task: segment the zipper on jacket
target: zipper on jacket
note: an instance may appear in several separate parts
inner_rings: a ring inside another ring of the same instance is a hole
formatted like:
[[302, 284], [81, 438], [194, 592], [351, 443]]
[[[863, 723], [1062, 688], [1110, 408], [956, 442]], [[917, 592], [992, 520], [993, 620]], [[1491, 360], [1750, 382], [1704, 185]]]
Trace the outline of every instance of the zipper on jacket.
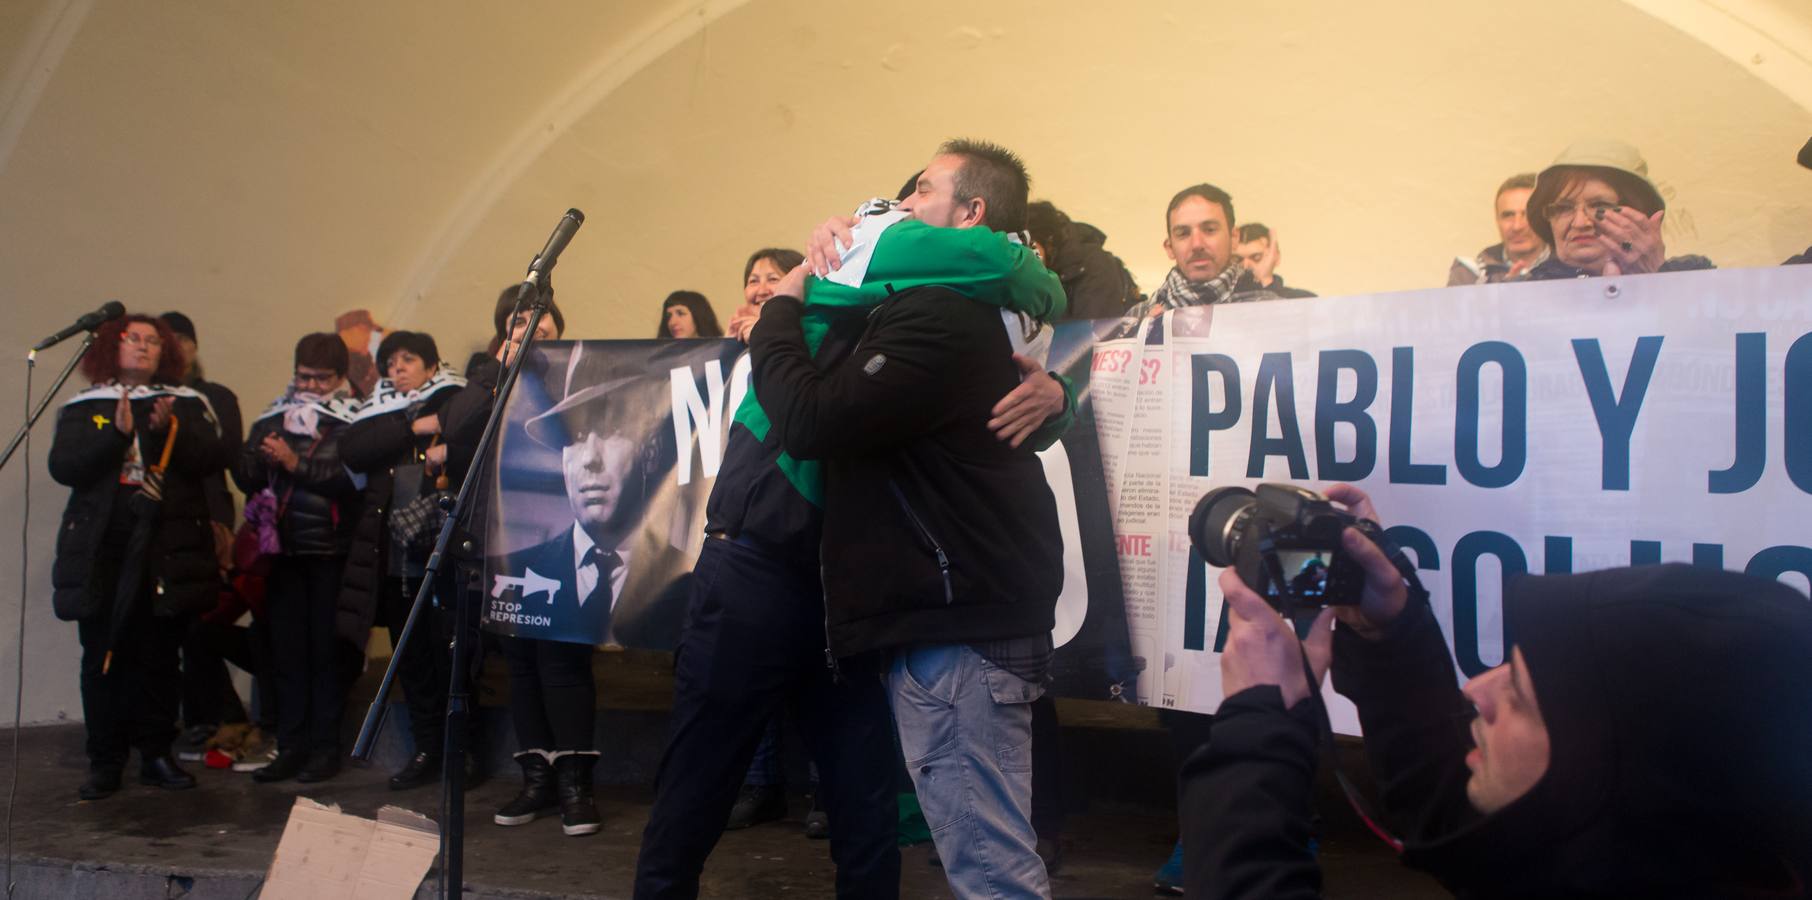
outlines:
[[[824, 649], [824, 656], [826, 665], [831, 675], [833, 685], [841, 682], [841, 674], [839, 661], [831, 650], [830, 627], [828, 608], [828, 598], [824, 602], [823, 626], [825, 642]], [[824, 569], [821, 561], [820, 566], [820, 574], [821, 586], [824, 582]], [[823, 596], [822, 589], [819, 593]]]
[[889, 477], [888, 484], [897, 501], [912, 525], [935, 556], [940, 572], [944, 590], [944, 600], [946, 605], [952, 605], [954, 601], [950, 565], [947, 555], [941, 546], [930, 534], [917, 514], [912, 508], [901, 490], [893, 479]]

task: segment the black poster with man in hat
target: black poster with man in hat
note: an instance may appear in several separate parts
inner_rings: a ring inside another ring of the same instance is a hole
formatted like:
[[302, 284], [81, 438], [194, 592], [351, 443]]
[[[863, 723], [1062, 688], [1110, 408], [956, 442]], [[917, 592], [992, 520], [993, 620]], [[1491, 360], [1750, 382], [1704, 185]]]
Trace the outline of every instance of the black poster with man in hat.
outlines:
[[[538, 342], [507, 408], [498, 450], [486, 468], [491, 514], [485, 525], [484, 628], [517, 637], [658, 649], [675, 648], [690, 588], [690, 574], [704, 539], [704, 512], [731, 423], [747, 389], [748, 359], [742, 344], [730, 340]], [[1117, 321], [1063, 323], [1054, 332], [1049, 365], [1070, 378], [1078, 393], [1076, 419], [1060, 443], [1041, 453], [1059, 511], [1065, 541], [1065, 584], [1058, 606], [1052, 689], [1061, 695], [1132, 702], [1137, 673], [1146, 664], [1131, 651], [1112, 521], [1088, 384], [1094, 345]]]
[[729, 423], [746, 381], [735, 365], [744, 347], [728, 341], [547, 342], [536, 345], [507, 408], [498, 451], [488, 467], [492, 514], [485, 525], [488, 553], [484, 571], [483, 623], [488, 630], [517, 637], [657, 649], [673, 649], [684, 612], [689, 576], [703, 538], [703, 512]]

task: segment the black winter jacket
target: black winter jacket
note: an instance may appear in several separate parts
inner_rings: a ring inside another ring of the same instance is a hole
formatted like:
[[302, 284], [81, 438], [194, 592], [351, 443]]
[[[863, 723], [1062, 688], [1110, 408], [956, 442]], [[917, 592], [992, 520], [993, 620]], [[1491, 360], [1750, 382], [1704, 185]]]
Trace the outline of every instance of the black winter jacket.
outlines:
[[[339, 456], [339, 434], [349, 426], [323, 415], [320, 420], [320, 438], [311, 438], [283, 431], [283, 415], [270, 415], [253, 423], [249, 437], [241, 448], [233, 476], [241, 491], [248, 496], [271, 486], [285, 512], [279, 526], [283, 554], [291, 556], [343, 555], [349, 552], [353, 529], [360, 511], [359, 495]], [[278, 433], [298, 458], [298, 465], [293, 474], [267, 461], [260, 449], [265, 436]]]
[[[1520, 577], [1505, 588], [1505, 628], [1516, 628], [1552, 748], [1547, 771], [1527, 793], [1486, 817], [1469, 803], [1472, 708], [1461, 692], [1441, 629], [1426, 601], [1413, 603], [1375, 642], [1337, 625], [1332, 666], [1334, 687], [1357, 706], [1385, 826], [1402, 838], [1404, 864], [1432, 874], [1465, 898], [1803, 897], [1812, 871], [1812, 779], [1804, 769], [1812, 728], [1787, 710], [1805, 710], [1812, 688], [1803, 665], [1812, 630], [1804, 597], [1779, 584], [1675, 564], [1566, 576]], [[1318, 730], [1309, 700], [1286, 712], [1277, 688], [1261, 685], [1224, 701], [1210, 741], [1184, 765], [1181, 793], [1189, 896], [1291, 898], [1319, 897], [1320, 876], [1306, 843]]]
[[823, 555], [829, 649], [838, 657], [913, 643], [958, 643], [1028, 636], [1050, 631], [1062, 578], [1062, 550], [1055, 505], [1039, 460], [1027, 445], [1016, 449], [997, 440], [987, 426], [992, 406], [1020, 382], [1000, 309], [939, 287], [924, 287], [898, 292], [876, 308], [854, 353], [827, 372], [818, 372], [800, 331], [801, 302], [788, 296], [770, 299], [751, 338], [754, 386], [785, 449], [796, 458], [826, 460]]
[[[706, 531], [740, 539], [763, 549], [771, 558], [786, 560], [817, 576], [824, 511], [800, 493], [778, 463], [783, 451], [780, 428], [770, 428], [762, 439], [741, 423], [732, 420], [720, 468], [706, 506]], [[867, 326], [870, 307], [829, 308], [824, 310], [828, 328], [818, 347], [814, 363], [823, 372], [847, 359]]]
[[[133, 436], [123, 435], [112, 422], [117, 402], [113, 397], [70, 402], [60, 410], [48, 462], [52, 478], [73, 490], [59, 529], [52, 573], [53, 604], [58, 617], [67, 620], [88, 618], [112, 608], [114, 584], [102, 584], [92, 576], [113, 518], [130, 514], [122, 505], [128, 495], [118, 481], [129, 444], [136, 436], [140, 458], [150, 465], [160, 458], [168, 431], [150, 433], [147, 427], [156, 399], [138, 399], [131, 405], [138, 428]], [[149, 553], [148, 583], [152, 586], [154, 615], [179, 616], [203, 612], [216, 604], [220, 580], [203, 481], [229, 463], [214, 418], [203, 401], [185, 388], [186, 396], [178, 396], [171, 413], [179, 420]]]
[[379, 594], [387, 573], [390, 542], [388, 516], [394, 485], [394, 471], [397, 466], [421, 462], [432, 437], [414, 435], [411, 426], [416, 418], [438, 414], [457, 391], [450, 386], [437, 391], [411, 409], [366, 417], [347, 426], [339, 437], [339, 453], [346, 468], [366, 478], [362, 502], [343, 576], [336, 629], [340, 636], [363, 649], [376, 614]]
[[1059, 276], [1067, 299], [1065, 319], [1117, 319], [1143, 299], [1135, 280], [1119, 258], [1104, 248], [1105, 234], [1087, 223], [1071, 223], [1062, 257], [1056, 260], [1055, 270]]

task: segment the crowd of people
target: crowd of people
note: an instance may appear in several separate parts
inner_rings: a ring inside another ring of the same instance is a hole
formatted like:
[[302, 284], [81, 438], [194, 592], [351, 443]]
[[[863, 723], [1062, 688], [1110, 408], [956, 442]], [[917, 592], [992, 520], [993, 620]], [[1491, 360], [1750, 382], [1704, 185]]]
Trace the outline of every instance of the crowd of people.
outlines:
[[[1095, 229], [1030, 196], [1019, 158], [991, 143], [950, 141], [891, 199], [822, 222], [800, 250], [760, 248], [744, 264], [743, 301], [724, 326], [702, 293], [676, 290], [662, 302], [657, 339], [735, 338], [750, 346], [753, 389], [728, 434], [677, 652], [672, 727], [636, 869], [635, 897], [691, 897], [721, 831], [783, 816], [779, 724], [783, 708], [806, 740], [814, 783], [808, 832], [831, 839], [839, 897], [899, 896], [895, 787], [903, 763], [953, 890], [960, 896], [1046, 896], [1059, 851], [1046, 792], [1055, 715], [1046, 697], [1062, 552], [1053, 500], [1034, 452], [1055, 443], [1074, 418], [1074, 388], [1043, 365], [1053, 322], [1155, 315], [1183, 306], [1315, 296], [1283, 281], [1278, 230], [1236, 218], [1232, 196], [1210, 183], [1182, 188], [1165, 211], [1169, 274], [1145, 293]], [[1306, 812], [1319, 736], [1310, 679], [1332, 666], [1336, 687], [1357, 702], [1386, 809], [1409, 861], [1466, 895], [1543, 896], [1679, 884], [1802, 890], [1812, 876], [1807, 719], [1766, 714], [1812, 701], [1803, 661], [1812, 644], [1812, 608], [1789, 589], [1729, 576], [1658, 570], [1520, 581], [1506, 593], [1506, 616], [1527, 621], [1510, 662], [1458, 689], [1429, 606], [1355, 531], [1347, 542], [1370, 576], [1364, 608], [1319, 618], [1304, 641], [1229, 571], [1221, 580], [1232, 614], [1221, 715], [1179, 725], [1184, 829], [1157, 887], [1194, 896], [1312, 896], [1320, 892]], [[391, 331], [372, 354], [381, 378], [362, 394], [340, 334], [306, 334], [295, 344], [288, 390], [243, 428], [236, 397], [202, 376], [194, 323], [180, 314], [126, 316], [102, 327], [81, 365], [91, 384], [62, 407], [49, 460], [53, 478], [71, 488], [52, 572], [56, 615], [78, 623], [89, 770], [78, 796], [96, 801], [118, 792], [132, 750], [144, 785], [194, 788], [178, 756], [249, 770], [255, 782], [324, 782], [340, 773], [346, 701], [375, 625], [397, 636], [426, 574], [437, 498], [469, 476], [502, 370], [530, 327], [513, 285], [496, 300], [490, 344], [457, 374], [426, 332]], [[1662, 236], [1665, 204], [1636, 149], [1612, 140], [1572, 144], [1540, 173], [1506, 178], [1493, 200], [1500, 242], [1452, 262], [1450, 286], [1708, 268], [1703, 257], [1668, 257]], [[493, 815], [505, 827], [556, 814], [566, 835], [595, 833], [596, 693], [590, 644], [484, 635], [505, 660], [521, 791]], [[410, 641], [399, 665], [413, 753], [389, 784], [404, 791], [441, 775], [449, 692], [478, 678], [477, 658], [453, 659], [448, 638], [479, 623], [455, 616], [452, 596], [480, 589], [476, 568], [455, 565], [433, 586], [428, 639]], [[1715, 693], [1656, 674], [1641, 688], [1580, 662], [1614, 655], [1646, 673], [1666, 658], [1713, 662], [1721, 639], [1755, 650]], [[1738, 733], [1756, 750], [1716, 790], [1678, 787]], [[588, 538], [575, 566], [621, 597], [619, 551]], [[1598, 617], [1645, 617], [1621, 645], [1584, 637]], [[567, 323], [548, 283], [537, 339], [563, 337]], [[227, 677], [228, 660], [256, 677], [253, 703], [243, 703]], [[1710, 722], [1691, 741], [1671, 738], [1662, 715]], [[1330, 495], [1366, 518], [1380, 518], [1362, 492], [1343, 486]], [[226, 486], [229, 475], [247, 500], [240, 518]], [[1607, 772], [1639, 772], [1645, 781], [1611, 784]], [[1673, 705], [1643, 702], [1663, 685]], [[467, 756], [467, 786], [486, 774]]]

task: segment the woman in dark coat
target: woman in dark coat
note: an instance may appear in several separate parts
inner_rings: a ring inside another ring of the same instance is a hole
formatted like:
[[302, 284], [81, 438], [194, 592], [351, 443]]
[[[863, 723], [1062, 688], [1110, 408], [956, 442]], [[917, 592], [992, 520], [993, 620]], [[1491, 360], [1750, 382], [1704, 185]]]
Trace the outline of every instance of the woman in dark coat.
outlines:
[[[363, 483], [363, 504], [342, 579], [338, 628], [347, 639], [360, 646], [375, 618], [388, 627], [393, 641], [399, 636], [425, 571], [426, 552], [410, 552], [398, 543], [391, 515], [393, 508], [435, 488], [431, 469], [444, 463], [446, 448], [440, 441], [440, 410], [467, 382], [442, 366], [433, 338], [425, 333], [401, 331], [389, 334], [380, 344], [376, 362], [385, 375], [340, 438], [341, 461]], [[394, 791], [412, 788], [437, 779], [441, 766], [446, 706], [451, 664], [444, 636], [451, 632], [437, 609], [430, 608], [404, 651], [399, 673], [409, 713], [414, 752], [409, 762], [388, 782]]]
[[[184, 364], [169, 327], [147, 316], [131, 315], [104, 325], [80, 364], [93, 386], [68, 401], [60, 411], [49, 459], [51, 477], [73, 490], [59, 531], [52, 580], [57, 617], [77, 621], [82, 648], [81, 683], [90, 770], [77, 795], [88, 801], [117, 792], [130, 749], [140, 751], [140, 782], [169, 789], [190, 789], [197, 782], [171, 758], [180, 694], [179, 649], [189, 617], [213, 607], [220, 586], [203, 481], [230, 461], [205, 397], [179, 384]], [[159, 504], [138, 496], [165, 458]], [[150, 538], [137, 554], [128, 554], [136, 529]]]
[[[595, 746], [596, 688], [592, 666], [593, 648], [590, 644], [498, 636], [510, 675], [510, 712], [518, 746], [514, 757], [524, 772], [522, 791], [493, 815], [494, 823], [505, 826], [525, 825], [558, 809], [567, 836], [598, 832], [601, 820], [593, 795], [591, 774], [599, 755]], [[487, 354], [474, 356], [467, 366], [471, 382], [448, 404], [445, 420], [449, 470], [458, 481], [470, 470], [506, 363], [519, 349], [528, 327], [529, 311], [515, 308], [516, 286], [500, 293], [494, 315], [494, 335]], [[550, 285], [549, 311], [537, 325], [536, 341], [555, 340], [564, 332], [564, 317], [552, 302]], [[471, 522], [484, 522], [483, 512], [475, 512]], [[518, 380], [518, 390], [526, 387], [526, 380]]]
[[266, 596], [278, 713], [278, 755], [270, 764], [254, 772], [253, 779], [263, 784], [294, 778], [308, 784], [335, 776], [341, 767], [340, 733], [347, 693], [364, 649], [335, 635], [335, 615], [342, 574], [359, 510], [359, 495], [339, 457], [339, 436], [352, 420], [357, 406], [347, 379], [349, 351], [336, 333], [315, 333], [304, 336], [295, 347], [293, 380], [287, 392], [255, 421], [239, 455], [233, 477], [248, 499], [269, 488], [275, 499], [280, 551], [270, 562]]

